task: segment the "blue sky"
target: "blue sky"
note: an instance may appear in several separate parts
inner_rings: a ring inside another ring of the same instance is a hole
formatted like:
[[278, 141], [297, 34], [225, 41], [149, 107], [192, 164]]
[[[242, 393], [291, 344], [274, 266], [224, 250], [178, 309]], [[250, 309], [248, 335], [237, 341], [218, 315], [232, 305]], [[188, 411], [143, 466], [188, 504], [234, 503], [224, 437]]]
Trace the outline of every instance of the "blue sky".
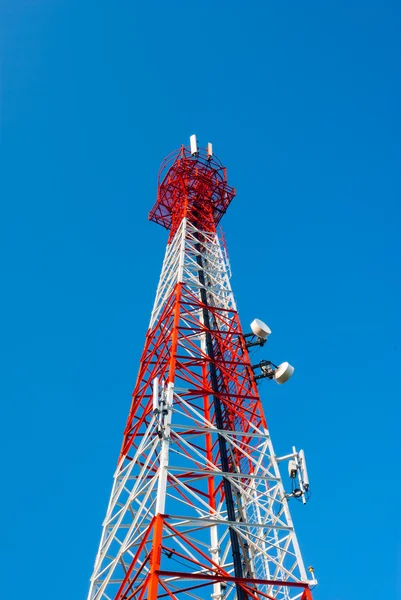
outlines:
[[196, 133], [201, 144], [211, 141], [238, 193], [223, 221], [233, 272], [232, 282], [244, 328], [257, 315], [273, 329], [267, 357], [278, 362], [288, 359], [297, 369], [291, 382], [281, 388], [266, 381], [260, 389], [277, 453], [287, 453], [293, 444], [306, 449], [312, 488], [310, 504], [293, 506], [293, 515], [305, 561], [313, 566], [320, 583], [315, 600], [372, 600], [401, 597], [400, 494], [400, 307], [401, 9], [398, 1], [120, 2], [61, 0], [4, 0], [0, 5], [1, 71], [0, 104], [1, 281], [2, 415], [0, 437], [3, 489], [0, 501], [2, 516], [2, 593], [5, 598], [43, 600], [85, 598], [167, 237], [166, 232], [146, 219], [155, 199], [157, 170], [164, 156]]

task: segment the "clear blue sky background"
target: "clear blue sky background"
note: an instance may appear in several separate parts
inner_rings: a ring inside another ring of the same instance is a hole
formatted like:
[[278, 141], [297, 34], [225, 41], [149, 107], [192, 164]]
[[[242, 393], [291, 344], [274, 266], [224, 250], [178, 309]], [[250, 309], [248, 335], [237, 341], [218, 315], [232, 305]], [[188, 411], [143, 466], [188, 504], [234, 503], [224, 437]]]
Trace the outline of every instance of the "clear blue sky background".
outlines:
[[3, 0], [0, 7], [1, 71], [0, 191], [1, 195], [1, 431], [2, 597], [17, 600], [85, 599], [120, 444], [166, 242], [166, 231], [146, 219], [155, 198], [157, 170], [162, 159], [195, 132], [202, 145], [212, 140], [216, 154], [223, 160], [238, 194], [223, 221], [233, 270], [233, 284], [244, 328], [256, 316], [268, 322], [274, 333], [260, 357], [293, 362], [297, 372], [285, 387], [262, 384], [263, 400], [277, 452], [286, 454], [294, 444], [307, 450], [313, 497], [307, 507], [295, 503], [293, 514], [305, 561], [313, 566], [320, 581], [315, 600], [390, 600], [401, 597], [400, 488], [400, 312], [401, 4], [396, 1], [286, 1], [116, 2], [77, 0]]

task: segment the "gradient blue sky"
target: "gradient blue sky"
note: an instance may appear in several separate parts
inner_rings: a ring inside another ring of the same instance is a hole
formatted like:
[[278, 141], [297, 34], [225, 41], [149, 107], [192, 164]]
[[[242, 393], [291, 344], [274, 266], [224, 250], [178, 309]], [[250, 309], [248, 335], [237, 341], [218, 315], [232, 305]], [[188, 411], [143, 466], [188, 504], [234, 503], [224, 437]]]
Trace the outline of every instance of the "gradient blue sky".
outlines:
[[287, 386], [261, 385], [263, 400], [277, 453], [287, 453], [293, 444], [306, 449], [313, 494], [307, 508], [295, 503], [293, 515], [306, 564], [312, 564], [320, 581], [315, 600], [390, 600], [401, 597], [400, 455], [400, 313], [401, 3], [394, 1], [289, 1], [115, 2], [78, 0], [3, 0], [0, 5], [1, 70], [0, 191], [2, 407], [1, 428], [2, 597], [17, 600], [66, 600], [85, 598], [164, 250], [167, 232], [146, 219], [156, 195], [156, 177], [161, 159], [195, 132], [202, 145], [210, 141], [228, 169], [229, 180], [238, 194], [223, 221], [233, 270], [232, 281], [244, 327], [256, 316], [268, 322], [274, 333], [260, 357], [293, 362], [297, 371]]

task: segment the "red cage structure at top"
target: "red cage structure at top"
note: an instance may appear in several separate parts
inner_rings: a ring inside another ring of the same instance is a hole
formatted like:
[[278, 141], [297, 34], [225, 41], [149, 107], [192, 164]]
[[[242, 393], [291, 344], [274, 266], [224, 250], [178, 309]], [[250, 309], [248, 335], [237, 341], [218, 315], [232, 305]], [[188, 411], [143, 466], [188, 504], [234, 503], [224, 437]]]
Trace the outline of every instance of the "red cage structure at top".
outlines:
[[[251, 333], [243, 334], [230, 283], [228, 260], [216, 228], [235, 195], [235, 190], [228, 184], [226, 170], [213, 154], [211, 145], [200, 151], [192, 136], [190, 148], [183, 147], [168, 156], [160, 168], [157, 200], [148, 218], [170, 230], [167, 246], [126, 427], [89, 592], [89, 600], [147, 600], [184, 598], [310, 600], [315, 579], [308, 579], [289, 510], [289, 500], [293, 497], [306, 497], [309, 487], [303, 453], [294, 451], [283, 458], [275, 456], [257, 385], [260, 377], [285, 381], [292, 372], [287, 362], [278, 367], [267, 361], [251, 366], [249, 347], [264, 344], [269, 330], [258, 320]], [[289, 461], [293, 486], [290, 493], [285, 491], [278, 464], [283, 460]]]
[[[173, 237], [180, 223], [184, 216], [199, 222], [203, 229], [209, 231], [215, 229], [228, 207], [235, 194], [235, 190], [228, 185], [226, 170], [217, 158], [206, 152], [199, 152], [194, 160], [190, 150], [182, 146], [179, 150], [172, 153], [163, 161], [159, 172], [157, 201], [150, 213], [149, 219], [171, 230], [170, 239]], [[202, 204], [202, 208], [196, 217], [192, 210], [200, 200]]]

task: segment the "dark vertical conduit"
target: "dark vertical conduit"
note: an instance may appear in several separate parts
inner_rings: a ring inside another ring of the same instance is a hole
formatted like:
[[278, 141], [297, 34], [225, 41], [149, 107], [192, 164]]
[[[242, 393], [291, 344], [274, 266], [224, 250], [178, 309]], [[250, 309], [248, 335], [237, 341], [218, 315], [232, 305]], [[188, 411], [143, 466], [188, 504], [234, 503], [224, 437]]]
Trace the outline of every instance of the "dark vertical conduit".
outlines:
[[[212, 388], [214, 392], [218, 393], [219, 389], [216, 368], [214, 361], [215, 357], [210, 329], [210, 323], [209, 312], [206, 308], [202, 308], [204, 324], [207, 330], [206, 335], [206, 345], [207, 353], [211, 361], [209, 365]], [[241, 552], [237, 533], [229, 526], [230, 538], [233, 558], [235, 577], [242, 578], [243, 576]], [[223, 483], [226, 501], [228, 520], [235, 522], [236, 520], [235, 506], [232, 489], [230, 482], [223, 476]], [[207, 295], [205, 287], [205, 278], [200, 243], [194, 246], [199, 253], [197, 256], [197, 262], [200, 268], [198, 272], [200, 285], [201, 283], [200, 294], [202, 303], [207, 306]], [[227, 452], [226, 441], [222, 435], [218, 434], [219, 447], [222, 467], [223, 472], [229, 472], [229, 464]], [[216, 424], [219, 429], [223, 430], [224, 426], [221, 403], [218, 396], [213, 395]], [[246, 600], [247, 596], [241, 586], [237, 582], [236, 586], [237, 600]]]

